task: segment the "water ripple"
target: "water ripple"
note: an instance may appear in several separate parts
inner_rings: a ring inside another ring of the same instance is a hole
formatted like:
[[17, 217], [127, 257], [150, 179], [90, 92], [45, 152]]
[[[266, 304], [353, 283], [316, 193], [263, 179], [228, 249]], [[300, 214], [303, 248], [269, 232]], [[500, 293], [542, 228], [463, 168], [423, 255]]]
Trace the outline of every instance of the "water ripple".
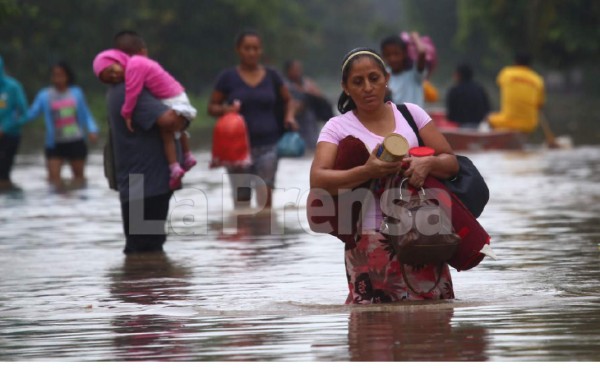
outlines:
[[477, 269], [453, 274], [456, 299], [449, 301], [356, 307], [343, 305], [347, 293], [342, 247], [334, 237], [306, 233], [303, 215], [310, 159], [281, 160], [273, 215], [237, 217], [237, 227], [232, 227], [229, 187], [223, 185], [224, 171], [208, 169], [209, 154], [201, 151], [199, 167], [185, 176], [187, 190], [177, 193], [171, 202], [172, 220], [166, 254], [124, 257], [119, 205], [116, 194], [106, 188], [99, 154], [92, 154], [87, 171], [90, 180], [87, 188], [63, 193], [51, 193], [44, 183], [44, 164], [38, 156], [20, 156], [13, 176], [24, 192], [0, 196], [0, 360], [53, 360], [76, 361], [135, 360], [327, 361], [366, 360], [460, 360], [593, 361], [600, 360], [600, 233], [598, 229], [600, 210], [600, 148], [584, 147], [569, 151], [491, 152], [470, 155], [490, 185], [491, 199], [480, 221], [490, 233], [498, 260], [485, 259]]

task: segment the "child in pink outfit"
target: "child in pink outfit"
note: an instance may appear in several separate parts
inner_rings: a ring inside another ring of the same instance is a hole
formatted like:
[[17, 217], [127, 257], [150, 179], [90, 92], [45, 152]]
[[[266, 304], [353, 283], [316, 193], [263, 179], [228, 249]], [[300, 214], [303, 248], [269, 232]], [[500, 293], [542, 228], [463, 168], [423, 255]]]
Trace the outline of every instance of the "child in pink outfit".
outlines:
[[[155, 61], [145, 56], [145, 49], [141, 51], [139, 55], [130, 56], [118, 49], [109, 49], [98, 54], [93, 62], [94, 71], [101, 81], [108, 83], [117, 83], [125, 81], [125, 100], [121, 112], [129, 130], [133, 132], [131, 117], [141, 91], [145, 88], [158, 99], [189, 121], [193, 120], [196, 116], [197, 111], [190, 103], [182, 85], [176, 80]], [[190, 150], [186, 132], [182, 135], [178, 132], [174, 133], [165, 129], [161, 129], [161, 135], [170, 170], [170, 189], [177, 189], [181, 183], [181, 179], [186, 172], [197, 163]], [[177, 160], [174, 135], [180, 139], [184, 155], [184, 164], [182, 169]], [[111, 73], [111, 78], [106, 77]]]

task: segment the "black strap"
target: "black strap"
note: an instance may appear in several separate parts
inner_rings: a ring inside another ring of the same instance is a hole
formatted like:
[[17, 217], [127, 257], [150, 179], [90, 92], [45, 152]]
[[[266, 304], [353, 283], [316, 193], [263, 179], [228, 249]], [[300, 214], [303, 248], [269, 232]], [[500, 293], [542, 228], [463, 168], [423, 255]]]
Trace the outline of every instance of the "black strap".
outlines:
[[[414, 119], [405, 104], [400, 104], [402, 105], [397, 105], [397, 107], [407, 121], [414, 132], [418, 140], [419, 146], [424, 146], [424, 143], [421, 137], [420, 137], [418, 128]], [[459, 173], [457, 173], [455, 177], [451, 179], [448, 180], [450, 181], [454, 181], [458, 178], [460, 171], [459, 169]], [[456, 156], [458, 160], [460, 156]], [[460, 161], [459, 164], [460, 166]]]
[[401, 105], [397, 105], [398, 110], [399, 110], [414, 132], [417, 138], [419, 146], [424, 146], [424, 143], [421, 137], [420, 137], [418, 128], [414, 119], [410, 112], [405, 104], [399, 104]]

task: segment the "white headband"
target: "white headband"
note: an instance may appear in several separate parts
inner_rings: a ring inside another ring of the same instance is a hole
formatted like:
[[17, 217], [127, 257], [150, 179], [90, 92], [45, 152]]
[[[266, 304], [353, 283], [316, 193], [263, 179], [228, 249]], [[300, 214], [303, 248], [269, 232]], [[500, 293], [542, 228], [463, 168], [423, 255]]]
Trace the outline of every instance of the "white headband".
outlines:
[[385, 66], [385, 64], [381, 57], [375, 53], [365, 50], [361, 51], [358, 51], [350, 55], [343, 64], [341, 69], [342, 73], [350, 60], [359, 55], [369, 55], [374, 57], [378, 60]]

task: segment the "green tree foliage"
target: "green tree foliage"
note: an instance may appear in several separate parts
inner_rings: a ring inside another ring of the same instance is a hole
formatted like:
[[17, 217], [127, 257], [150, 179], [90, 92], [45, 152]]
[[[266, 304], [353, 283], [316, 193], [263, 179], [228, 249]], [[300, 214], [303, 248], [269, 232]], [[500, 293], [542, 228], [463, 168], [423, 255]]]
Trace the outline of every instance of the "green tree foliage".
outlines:
[[480, 60], [477, 54], [478, 50], [461, 50], [457, 46], [454, 41], [458, 26], [457, 23], [457, 5], [455, 0], [411, 0], [407, 2], [406, 12], [407, 22], [411, 27], [404, 28], [403, 30], [409, 30], [413, 29], [424, 35], [428, 35], [435, 43], [440, 62], [433, 76], [433, 80], [448, 80], [447, 76], [451, 75], [455, 65], [460, 61], [465, 60], [472, 60], [476, 61]]
[[[189, 0], [172, 1], [152, 0], [120, 1], [109, 0], [83, 1], [56, 0], [48, 1], [25, 1], [13, 6], [12, 17], [3, 20], [1, 27], [4, 35], [10, 35], [0, 50], [10, 61], [11, 70], [23, 79], [26, 86], [34, 86], [34, 81], [47, 80], [48, 65], [60, 59], [65, 59], [75, 66], [83, 80], [89, 82], [91, 78], [91, 62], [95, 54], [100, 50], [111, 47], [113, 34], [123, 29], [134, 29], [143, 34], [147, 41], [151, 56], [157, 59], [177, 77], [187, 82], [191, 90], [200, 90], [204, 81], [225, 65], [233, 63], [233, 36], [244, 27], [257, 27], [270, 36], [275, 34], [284, 41], [293, 36], [288, 33], [275, 33], [281, 28], [280, 19], [303, 19], [292, 14], [298, 11], [297, 6], [283, 6], [284, 2], [272, 0], [238, 2], [231, 0], [212, 1], [204, 0], [197, 1]], [[271, 16], [270, 11], [281, 16]]]
[[460, 60], [470, 60], [477, 70], [493, 75], [503, 65], [509, 63], [516, 48], [526, 48], [533, 53], [537, 63], [555, 68], [597, 64], [600, 45], [600, 1], [591, 0], [348, 0], [172, 0], [0, 0], [0, 31], [3, 37], [0, 49], [10, 73], [22, 81], [29, 95], [48, 83], [48, 66], [58, 60], [66, 60], [75, 67], [80, 83], [88, 90], [103, 91], [91, 72], [91, 61], [96, 53], [111, 46], [113, 34], [122, 29], [135, 29], [147, 39], [151, 56], [162, 64], [193, 93], [209, 91], [220, 69], [235, 64], [234, 37], [240, 30], [254, 27], [264, 36], [265, 62], [280, 67], [284, 60], [295, 57], [304, 60], [307, 73], [314, 76], [327, 76], [331, 81], [339, 78], [339, 64], [344, 54], [353, 47], [366, 46], [378, 49], [380, 38], [404, 30], [415, 30], [432, 37], [438, 49], [440, 63], [433, 79], [448, 80], [454, 65]]
[[352, 47], [364, 45], [368, 38], [366, 30], [377, 28], [378, 18], [371, 16], [372, 2], [393, 2], [393, 0], [347, 0], [342, 5], [339, 1], [303, 0], [286, 1], [274, 0], [104, 0], [86, 1], [58, 0], [0, 0], [0, 31], [4, 35], [0, 53], [5, 57], [9, 71], [20, 79], [30, 93], [47, 84], [49, 65], [59, 60], [66, 60], [75, 67], [81, 84], [101, 90], [100, 84], [94, 80], [91, 70], [92, 59], [99, 50], [111, 47], [113, 34], [123, 29], [135, 29], [146, 39], [151, 57], [155, 58], [192, 92], [200, 93], [211, 88], [218, 71], [235, 63], [234, 38], [241, 30], [251, 28], [258, 30], [264, 36], [265, 62], [279, 67], [284, 60], [290, 58], [306, 59], [306, 71], [324, 74], [333, 72], [345, 52]]
[[471, 45], [481, 47], [481, 36], [488, 41], [488, 54], [491, 58], [498, 57], [506, 62], [507, 51], [511, 55], [516, 50], [527, 50], [545, 66], [562, 68], [597, 63], [600, 52], [600, 2], [593, 0], [530, 0], [526, 1], [514, 0], [496, 0], [483, 2], [476, 0], [458, 0], [459, 29], [457, 35], [457, 42], [466, 48]]

